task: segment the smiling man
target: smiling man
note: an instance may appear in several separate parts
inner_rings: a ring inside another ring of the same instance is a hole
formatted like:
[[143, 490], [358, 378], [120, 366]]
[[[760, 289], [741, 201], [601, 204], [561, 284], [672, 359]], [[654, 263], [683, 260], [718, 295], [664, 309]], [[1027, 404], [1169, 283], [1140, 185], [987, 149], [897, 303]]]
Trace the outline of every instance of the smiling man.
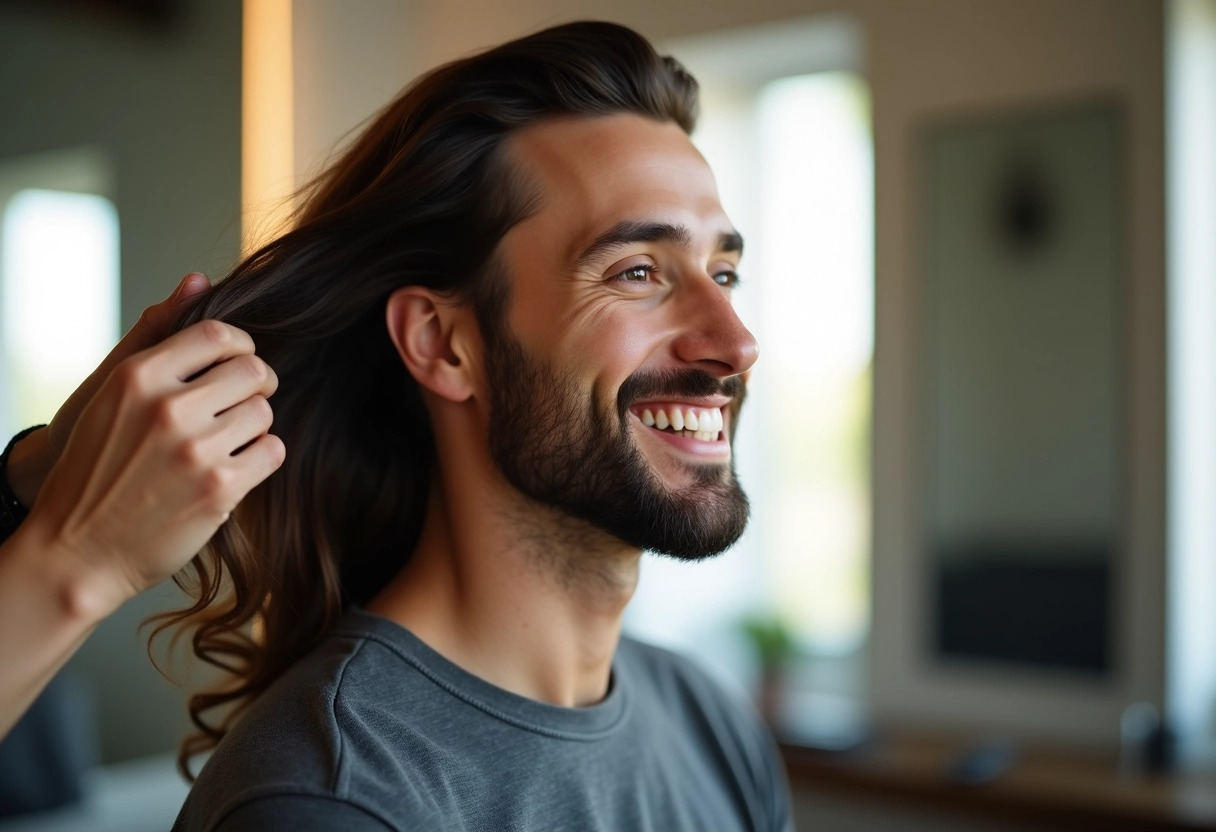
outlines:
[[[692, 561], [716, 555], [739, 539], [749, 511], [732, 466], [731, 439], [758, 346], [731, 306], [742, 242], [719, 202], [713, 175], [688, 138], [697, 110], [695, 81], [627, 28], [585, 22], [551, 29], [436, 70], [406, 90], [316, 185], [295, 229], [242, 264], [179, 324], [215, 317], [249, 333], [279, 379], [274, 428], [288, 449], [284, 467], [250, 495], [195, 564], [200, 602], [174, 620], [196, 627], [196, 653], [234, 673], [230, 684], [192, 700], [191, 712], [204, 731], [185, 751], [216, 745], [178, 820], [178, 830], [329, 829], [358, 830], [791, 830], [785, 781], [773, 744], [756, 719], [687, 660], [621, 636], [621, 617], [637, 583], [644, 550]], [[212, 726], [204, 712], [235, 704], [235, 714]]]
[[[729, 433], [743, 394], [742, 378], [756, 359], [756, 344], [730, 305], [743, 243], [722, 210], [711, 171], [679, 125], [632, 114], [543, 123], [520, 132], [510, 144], [515, 165], [536, 182], [542, 208], [503, 237], [498, 254], [514, 278], [511, 320], [489, 322], [486, 355], [491, 384], [491, 409], [514, 429], [490, 433], [494, 460], [516, 488], [533, 498], [564, 508], [612, 534], [632, 550], [642, 547], [678, 557], [697, 558], [723, 551], [739, 537], [747, 518], [747, 503], [731, 468]], [[547, 362], [556, 369], [562, 356], [593, 363], [568, 371], [566, 401], [545, 402], [544, 390], [563, 388], [563, 379], [541, 369]], [[546, 424], [559, 425], [569, 436], [545, 438]], [[540, 459], [529, 447], [556, 453]], [[527, 366], [532, 370], [515, 379], [515, 368]], [[533, 412], [554, 416], [536, 421]]]

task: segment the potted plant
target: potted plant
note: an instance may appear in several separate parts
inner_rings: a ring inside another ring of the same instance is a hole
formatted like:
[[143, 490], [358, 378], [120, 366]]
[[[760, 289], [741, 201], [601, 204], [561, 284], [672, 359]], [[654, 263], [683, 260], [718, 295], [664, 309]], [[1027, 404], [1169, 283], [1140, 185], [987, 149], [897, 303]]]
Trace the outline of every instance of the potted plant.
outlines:
[[772, 728], [776, 729], [779, 725], [784, 694], [784, 679], [785, 671], [795, 651], [795, 641], [790, 629], [780, 617], [772, 613], [750, 616], [742, 621], [742, 628], [757, 657], [760, 673], [757, 701], [761, 715]]

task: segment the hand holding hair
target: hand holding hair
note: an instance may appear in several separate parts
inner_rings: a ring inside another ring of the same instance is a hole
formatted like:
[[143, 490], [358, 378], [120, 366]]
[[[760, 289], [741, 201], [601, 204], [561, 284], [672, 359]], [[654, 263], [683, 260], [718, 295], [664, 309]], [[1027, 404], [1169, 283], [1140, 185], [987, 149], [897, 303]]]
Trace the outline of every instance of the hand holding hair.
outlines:
[[59, 411], [49, 427], [32, 435], [23, 460], [15, 447], [11, 463], [22, 462], [20, 475], [9, 480], [18, 497], [32, 500], [28, 518], [0, 548], [0, 662], [6, 669], [0, 684], [0, 735], [6, 732], [93, 627], [129, 598], [180, 570], [217, 530], [246, 493], [281, 466], [285, 453], [282, 441], [268, 433], [273, 417], [267, 400], [278, 386], [273, 370], [254, 354], [253, 340], [239, 328], [207, 319], [164, 339], [185, 298], [203, 288], [189, 275], [168, 300], [148, 309], [137, 324]]
[[93, 617], [104, 616], [132, 596], [176, 572], [205, 544], [249, 490], [275, 471], [285, 458], [282, 441], [268, 433], [273, 417], [267, 400], [279, 383], [272, 369], [254, 355], [253, 339], [239, 329], [215, 320], [204, 320], [120, 362], [81, 413], [60, 458], [48, 476], [23, 530], [59, 553], [74, 577], [68, 601], [76, 612]]
[[127, 358], [162, 341], [170, 332], [174, 319], [190, 302], [210, 290], [210, 283], [204, 275], [191, 272], [181, 280], [171, 295], [163, 301], [145, 309], [140, 318], [99, 365], [59, 408], [49, 425], [30, 434], [13, 448], [7, 471], [9, 486], [25, 506], [32, 506], [49, 471], [62, 454], [71, 433], [83, 409], [95, 395], [118, 364]]

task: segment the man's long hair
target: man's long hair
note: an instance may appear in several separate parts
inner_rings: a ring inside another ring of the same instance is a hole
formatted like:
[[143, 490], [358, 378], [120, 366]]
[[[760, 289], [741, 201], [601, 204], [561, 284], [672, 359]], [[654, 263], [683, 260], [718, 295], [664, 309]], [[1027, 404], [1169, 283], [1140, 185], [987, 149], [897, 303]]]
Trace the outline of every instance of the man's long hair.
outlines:
[[288, 450], [283, 467], [249, 494], [208, 545], [175, 580], [196, 599], [190, 607], [156, 616], [154, 636], [168, 629], [190, 634], [194, 655], [228, 674], [223, 685], [191, 696], [188, 709], [198, 731], [183, 741], [178, 763], [189, 778], [189, 757], [213, 747], [250, 703], [299, 658], [321, 641], [349, 605], [366, 603], [410, 557], [422, 525], [436, 453], [418, 385], [404, 367], [387, 333], [384, 308], [391, 292], [407, 285], [425, 286], [474, 305], [481, 323], [501, 309], [507, 290], [490, 260], [501, 237], [530, 210], [528, 190], [504, 153], [504, 141], [515, 131], [547, 118], [635, 113], [693, 130], [697, 106], [697, 84], [674, 60], [658, 56], [645, 38], [626, 28], [608, 23], [584, 22], [555, 27], [439, 68], [418, 79], [382, 111], [336, 162], [306, 189], [293, 229], [249, 256], [178, 321], [178, 328], [212, 317], [247, 331], [281, 383], [273, 400], [274, 428]]

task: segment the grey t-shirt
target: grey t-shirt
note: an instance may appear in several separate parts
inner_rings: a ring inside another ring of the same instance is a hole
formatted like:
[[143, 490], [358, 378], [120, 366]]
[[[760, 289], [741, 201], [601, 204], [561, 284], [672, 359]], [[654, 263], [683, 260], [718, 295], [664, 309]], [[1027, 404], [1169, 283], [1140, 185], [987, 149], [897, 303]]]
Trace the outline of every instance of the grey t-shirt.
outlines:
[[371, 832], [557, 830], [632, 832], [690, 830], [787, 832], [793, 829], [785, 777], [772, 741], [757, 719], [692, 664], [678, 655], [623, 638], [613, 661], [610, 690], [603, 702], [587, 708], [560, 708], [509, 693], [457, 667], [392, 621], [358, 609], [351, 611], [328, 639], [276, 682], [219, 745], [198, 778], [175, 825], [174, 832], [239, 832], [261, 830]]

